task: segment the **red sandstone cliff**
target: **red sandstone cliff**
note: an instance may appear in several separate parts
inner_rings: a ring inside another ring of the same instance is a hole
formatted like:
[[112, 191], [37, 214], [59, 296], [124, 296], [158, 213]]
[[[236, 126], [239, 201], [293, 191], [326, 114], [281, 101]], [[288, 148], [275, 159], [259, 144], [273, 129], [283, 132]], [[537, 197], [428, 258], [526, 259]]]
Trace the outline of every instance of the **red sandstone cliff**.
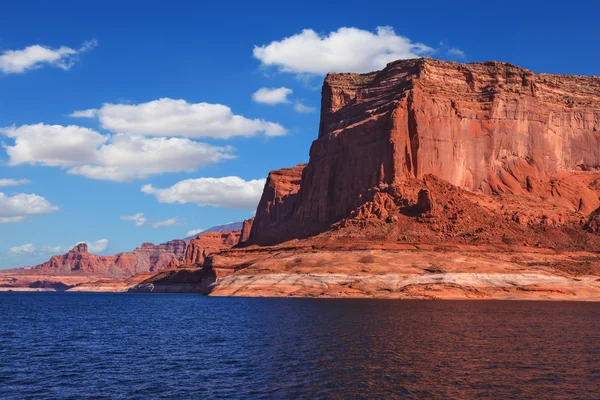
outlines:
[[[393, 222], [418, 210], [413, 207], [419, 202], [418, 192], [422, 189], [450, 195], [449, 189], [435, 179], [423, 180], [429, 175], [471, 192], [493, 196], [475, 199], [466, 192], [451, 192], [471, 200], [461, 202], [467, 208], [456, 207], [451, 199], [439, 198], [440, 224], [453, 224], [462, 217], [457, 212], [473, 212], [468, 203], [481, 210], [488, 222], [500, 217], [504, 229], [526, 235], [519, 225], [581, 223], [600, 205], [598, 198], [600, 183], [600, 78], [539, 74], [506, 63], [492, 62], [464, 64], [425, 59], [391, 62], [384, 70], [367, 74], [328, 74], [323, 86], [321, 116], [318, 139], [312, 143], [308, 165], [273, 172], [269, 175], [248, 243], [271, 244], [322, 232], [345, 218], [376, 218]], [[496, 240], [504, 235], [498, 230]], [[428, 201], [423, 193], [421, 203]]]
[[253, 216], [252, 218], [243, 221], [240, 236], [240, 240], [238, 242], [243, 243], [249, 240], [253, 223], [255, 219]]
[[[298, 204], [299, 197], [298, 193], [305, 164], [301, 164], [291, 168], [286, 168], [270, 172], [265, 185], [262, 196], [257, 208], [256, 215], [254, 218], [248, 240], [250, 242], [262, 244], [266, 242], [277, 242], [280, 238], [282, 227], [282, 222], [291, 219]], [[291, 232], [288, 232], [286, 236], [295, 235]], [[271, 238], [271, 231], [273, 234]]]
[[181, 265], [201, 265], [209, 254], [233, 247], [235, 245], [240, 241], [241, 231], [235, 231], [231, 232], [227, 231], [223, 231], [221, 232], [211, 232], [203, 234], [199, 234], [196, 238], [191, 240], [181, 261]]

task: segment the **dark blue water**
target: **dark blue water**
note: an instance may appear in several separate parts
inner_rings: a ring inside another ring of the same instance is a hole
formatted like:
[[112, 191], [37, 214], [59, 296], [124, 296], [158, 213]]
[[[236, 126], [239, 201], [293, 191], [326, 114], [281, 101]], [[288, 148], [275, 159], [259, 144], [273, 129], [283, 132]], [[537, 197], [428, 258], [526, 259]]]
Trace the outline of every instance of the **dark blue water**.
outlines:
[[468, 302], [210, 298], [192, 295], [126, 294], [0, 293], [0, 399], [131, 398], [374, 398], [600, 398], [600, 305], [591, 303], [523, 302]]

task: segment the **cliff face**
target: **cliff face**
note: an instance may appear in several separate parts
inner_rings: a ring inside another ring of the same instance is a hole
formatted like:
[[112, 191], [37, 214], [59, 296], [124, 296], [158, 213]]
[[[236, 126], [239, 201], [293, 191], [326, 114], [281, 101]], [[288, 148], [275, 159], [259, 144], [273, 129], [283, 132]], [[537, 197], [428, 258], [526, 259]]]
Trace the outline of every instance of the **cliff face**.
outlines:
[[[265, 185], [261, 199], [257, 208], [256, 216], [253, 221], [248, 240], [249, 243], [266, 244], [277, 240], [285, 228], [285, 221], [289, 221], [293, 216], [299, 201], [299, 192], [302, 175], [305, 165], [301, 164], [291, 168], [286, 168], [270, 172]], [[300, 232], [286, 232], [285, 237]]]
[[227, 231], [221, 232], [212, 232], [200, 234], [194, 239], [191, 240], [188, 246], [184, 256], [181, 262], [184, 265], [201, 265], [209, 254], [230, 248], [235, 245], [240, 241], [241, 231], [235, 231], [231, 232]]
[[370, 202], [369, 210], [380, 210], [378, 217], [388, 217], [386, 210], [398, 205], [398, 199], [417, 201], [415, 193], [406, 193], [406, 182], [422, 179], [430, 174], [461, 188], [489, 195], [509, 195], [550, 202], [566, 210], [588, 215], [599, 206], [597, 172], [600, 166], [600, 78], [539, 74], [505, 63], [494, 62], [463, 64], [426, 59], [394, 61], [381, 71], [367, 74], [328, 74], [323, 86], [319, 136], [311, 146], [309, 163], [303, 168], [302, 179], [298, 181], [299, 170], [294, 170], [294, 179], [279, 179], [290, 174], [288, 169], [271, 173], [258, 209], [249, 242], [268, 244], [319, 232]]
[[125, 252], [109, 256], [102, 256], [89, 253], [87, 245], [83, 243], [76, 246], [66, 254], [53, 256], [50, 260], [31, 269], [22, 271], [31, 274], [62, 275], [94, 275], [121, 278], [131, 276], [137, 273], [151, 271], [158, 271], [169, 267], [173, 262], [183, 258], [188, 243], [183, 240], [174, 240], [158, 245], [150, 243], [144, 243], [141, 247], [129, 252]]
[[240, 236], [240, 241], [238, 242], [242, 243], [245, 242], [249, 240], [253, 224], [253, 223], [255, 219], [254, 217], [251, 218], [243, 221]]

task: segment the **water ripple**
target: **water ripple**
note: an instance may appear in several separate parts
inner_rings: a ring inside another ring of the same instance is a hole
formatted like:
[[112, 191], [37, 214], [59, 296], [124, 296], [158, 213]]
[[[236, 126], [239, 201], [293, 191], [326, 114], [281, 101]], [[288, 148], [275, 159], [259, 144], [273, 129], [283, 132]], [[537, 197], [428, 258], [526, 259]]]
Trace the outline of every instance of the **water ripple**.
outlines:
[[589, 303], [512, 302], [445, 302], [357, 300], [209, 298], [193, 295], [26, 293], [0, 293], [0, 399], [31, 399], [226, 398], [403, 398], [410, 399], [519, 398], [594, 399], [600, 392], [600, 305]]

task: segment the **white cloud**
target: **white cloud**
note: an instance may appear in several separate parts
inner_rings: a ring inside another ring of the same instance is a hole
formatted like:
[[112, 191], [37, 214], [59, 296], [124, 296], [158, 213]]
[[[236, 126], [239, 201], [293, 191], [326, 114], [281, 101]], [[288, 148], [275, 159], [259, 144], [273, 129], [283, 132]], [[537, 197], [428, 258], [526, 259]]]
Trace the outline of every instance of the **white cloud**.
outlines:
[[165, 227], [172, 226], [185, 226], [186, 224], [187, 223], [181, 221], [177, 218], [171, 218], [163, 220], [152, 223], [152, 227], [155, 228]]
[[294, 105], [294, 110], [299, 113], [310, 113], [316, 111], [316, 108], [314, 107], [309, 106], [305, 105], [298, 101], [296, 101]]
[[12, 186], [16, 186], [30, 183], [32, 181], [25, 179], [16, 180], [14, 179], [0, 179], [0, 187]]
[[203, 229], [195, 229], [187, 232], [186, 237], [196, 236], [205, 230]]
[[57, 254], [66, 252], [70, 249], [69, 248], [60, 246], [45, 246], [41, 249], [40, 253], [43, 254]]
[[98, 41], [96, 39], [92, 39], [92, 40], [85, 41], [79, 49], [79, 53], [87, 52], [93, 50], [98, 45]]
[[130, 216], [121, 216], [120, 219], [126, 221], [132, 221], [134, 222], [136, 226], [142, 226], [147, 222], [147, 218], [144, 215], [144, 213], [137, 213], [137, 214]]
[[95, 109], [86, 109], [88, 110], [83, 110], [75, 111], [69, 115], [70, 117], [79, 118], [95, 118], [97, 114], [97, 110]]
[[164, 189], [158, 189], [149, 184], [145, 185], [141, 189], [143, 193], [155, 196], [160, 203], [176, 203], [181, 204], [194, 203], [200, 206], [208, 206], [232, 208], [247, 208], [251, 209], [256, 207], [261, 197], [266, 179], [262, 179], [247, 181], [235, 176], [230, 176], [221, 178], [203, 178], [183, 180], [168, 188]]
[[107, 249], [109, 243], [109, 239], [99, 239], [101, 240], [91, 241], [85, 241], [79, 242], [76, 244], [85, 243], [88, 245], [88, 251], [92, 253], [100, 253]]
[[22, 221], [32, 216], [46, 214], [59, 210], [59, 207], [53, 205], [43, 197], [33, 194], [25, 194], [21, 193], [13, 196], [8, 196], [3, 193], [0, 193], [0, 223], [10, 223]]
[[465, 52], [457, 48], [453, 47], [454, 48], [449, 48], [447, 51], [448, 55], [449, 55], [455, 58], [461, 59], [465, 58]]
[[208, 137], [221, 139], [225, 139], [235, 136], [252, 136], [260, 132], [268, 136], [278, 136], [286, 134], [287, 130], [280, 124], [259, 119], [250, 119], [234, 114], [230, 108], [222, 104], [192, 103], [179, 99], [161, 98], [161, 99], [139, 104], [104, 104], [102, 108], [76, 111], [71, 114], [72, 117], [94, 117], [98, 118], [103, 128], [111, 131], [136, 135], [159, 136], [180, 136], [194, 138]]
[[[171, 218], [159, 221], [152, 222], [151, 225], [154, 229], [155, 228], [170, 226], [183, 226], [187, 223], [180, 221], [177, 217]], [[120, 219], [126, 221], [133, 221], [136, 226], [144, 226], [148, 220], [143, 213], [139, 213], [134, 215], [128, 216], [121, 216]]]
[[279, 88], [261, 88], [256, 91], [252, 96], [253, 101], [260, 103], [272, 105], [285, 103], [289, 103], [291, 101], [286, 97], [294, 92], [290, 89], [285, 87], [281, 87]]
[[36, 249], [34, 245], [30, 243], [19, 246], [15, 246], [10, 248], [10, 250], [9, 250], [11, 254], [17, 254], [32, 253], [36, 251]]
[[311, 29], [306, 29], [299, 33], [278, 41], [274, 41], [267, 45], [255, 46], [253, 52], [254, 57], [260, 60], [263, 66], [276, 66], [280, 71], [298, 74], [324, 74], [328, 72], [352, 72], [363, 73], [382, 69], [387, 63], [400, 59], [416, 58], [432, 53], [433, 49], [421, 43], [413, 43], [410, 39], [396, 34], [392, 27], [377, 27], [376, 33], [352, 27], [343, 27], [338, 30], [322, 36]]
[[214, 146], [182, 138], [149, 138], [124, 134], [103, 135], [93, 130], [77, 126], [69, 126], [37, 124], [17, 127], [0, 128], [0, 133], [14, 140], [14, 145], [4, 145], [10, 158], [9, 165], [27, 164], [67, 168], [70, 174], [81, 175], [89, 178], [122, 182], [142, 178], [167, 172], [191, 172], [204, 165], [217, 163], [223, 160], [234, 158], [232, 154], [233, 148], [226, 146]]
[[[253, 101], [260, 103], [272, 105], [281, 104], [288, 104], [292, 102], [287, 97], [293, 93], [293, 91], [285, 87], [278, 88], [262, 88], [256, 91], [252, 96]], [[302, 101], [296, 100], [293, 105], [294, 111], [301, 113], [309, 113], [314, 112], [317, 108], [302, 104]]]
[[84, 241], [78, 242], [74, 245], [66, 246], [57, 245], [59, 246], [52, 246], [48, 245], [42, 247], [40, 251], [38, 252], [40, 255], [59, 254], [65, 253], [71, 250], [79, 244], [84, 243], [88, 245], [88, 252], [98, 253], [102, 252], [107, 249], [109, 243], [109, 239], [101, 239], [96, 241]]
[[0, 72], [5, 74], [16, 73], [21, 73], [48, 65], [60, 68], [64, 70], [69, 70], [78, 60], [78, 55], [91, 50], [97, 46], [97, 40], [85, 41], [82, 46], [78, 49], [62, 46], [58, 48], [53, 48], [40, 45], [32, 45], [20, 50], [9, 50], [0, 54]]
[[4, 145], [10, 158], [9, 165], [30, 164], [37, 164], [47, 166], [56, 166], [65, 167], [83, 164], [97, 158], [96, 154], [98, 147], [104, 144], [108, 138], [90, 129], [76, 126], [46, 125], [41, 123], [34, 125], [24, 125], [17, 127], [0, 128], [0, 133], [15, 140], [14, 146]]

